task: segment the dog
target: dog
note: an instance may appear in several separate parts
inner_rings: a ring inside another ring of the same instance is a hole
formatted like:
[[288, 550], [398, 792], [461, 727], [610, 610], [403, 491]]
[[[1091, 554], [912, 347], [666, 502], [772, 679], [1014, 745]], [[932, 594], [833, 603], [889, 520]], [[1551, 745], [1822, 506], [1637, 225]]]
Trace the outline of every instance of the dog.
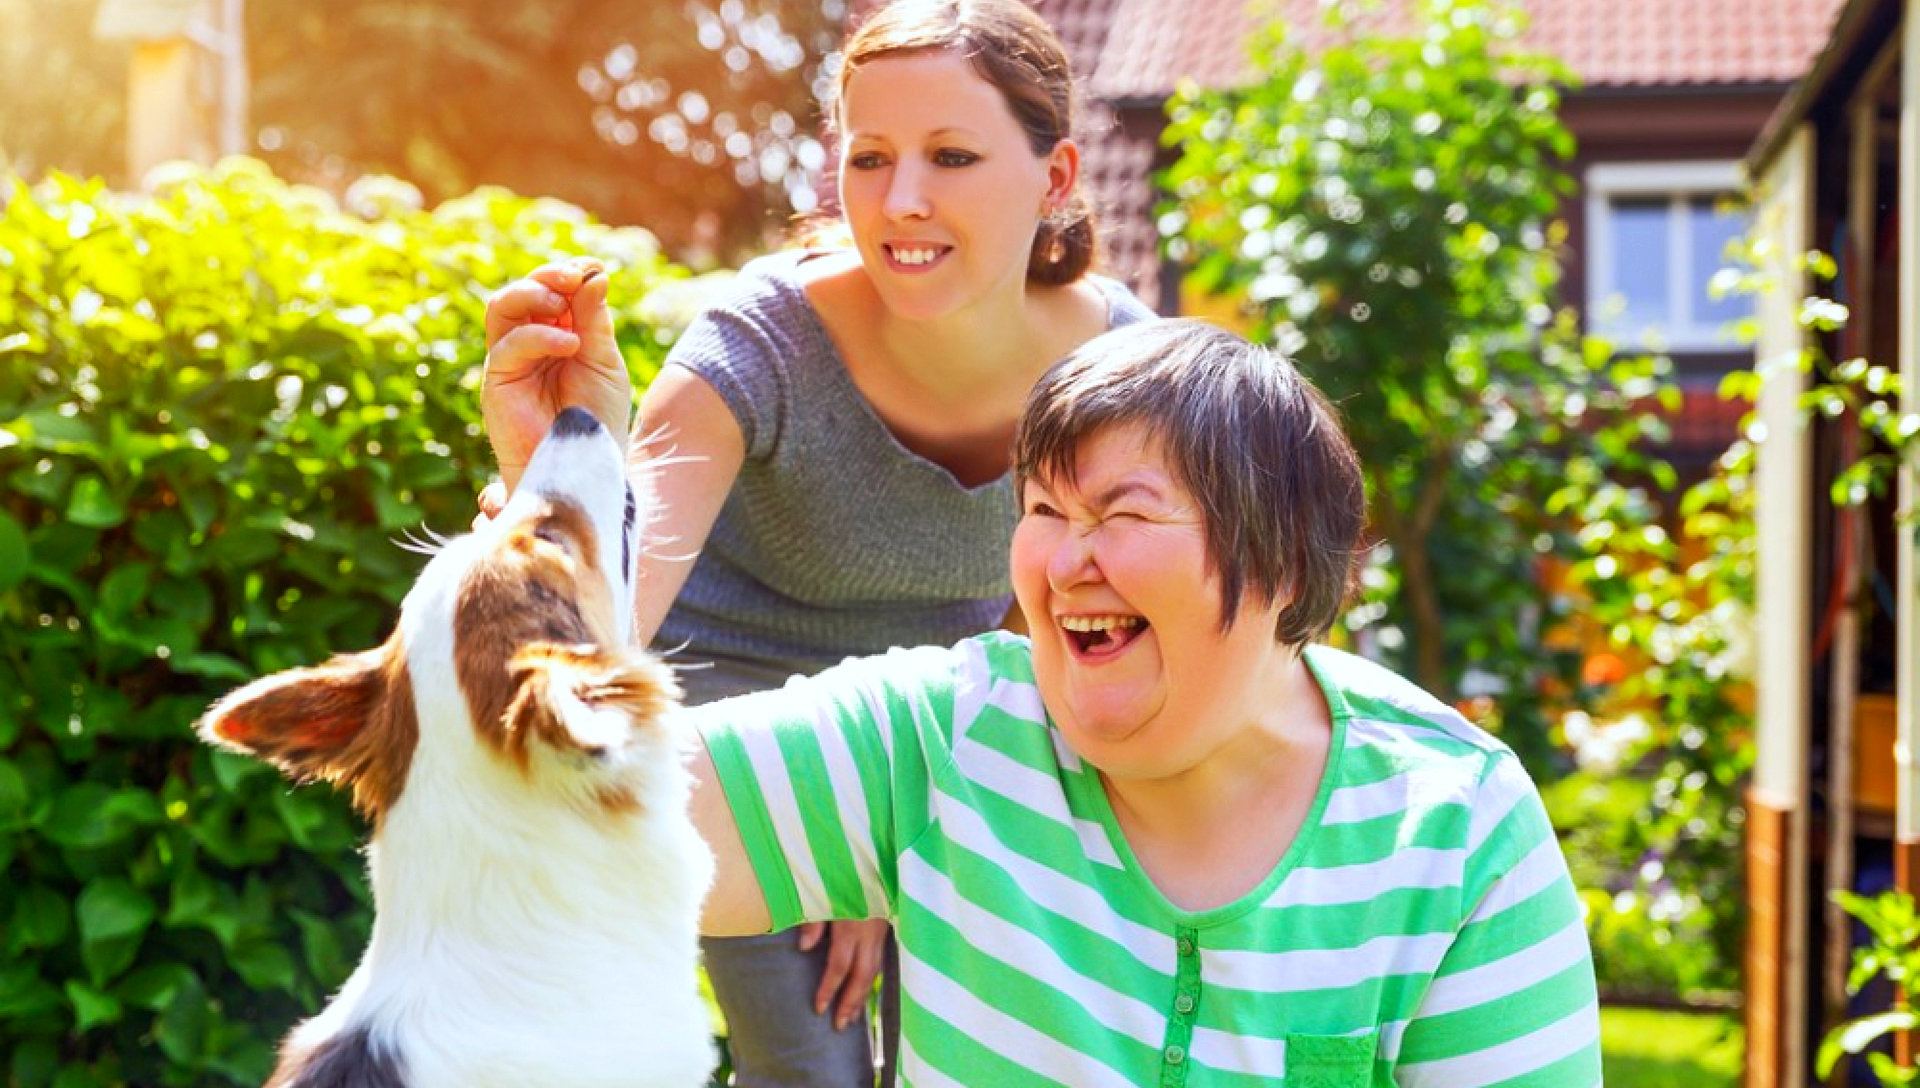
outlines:
[[689, 818], [688, 744], [671, 726], [679, 691], [667, 667], [631, 645], [636, 541], [641, 516], [619, 444], [589, 412], [574, 407], [559, 415], [504, 510], [469, 534], [440, 543], [404, 602], [396, 630], [379, 648], [259, 679], [216, 702], [196, 725], [204, 740], [270, 761], [296, 780], [325, 780], [347, 789], [374, 829], [367, 853], [376, 914], [364, 959], [330, 1004], [287, 1037], [267, 1088], [527, 1088], [531, 1086], [687, 1088], [705, 1084], [715, 1060], [707, 1008], [698, 991], [697, 928], [714, 861]]

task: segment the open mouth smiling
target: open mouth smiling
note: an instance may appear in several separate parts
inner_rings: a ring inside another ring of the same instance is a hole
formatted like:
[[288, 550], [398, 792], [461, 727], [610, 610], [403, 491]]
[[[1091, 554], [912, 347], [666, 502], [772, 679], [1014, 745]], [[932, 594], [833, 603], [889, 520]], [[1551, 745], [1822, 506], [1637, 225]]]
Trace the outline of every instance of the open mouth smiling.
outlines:
[[894, 262], [905, 267], [917, 267], [930, 264], [946, 254], [951, 247], [928, 244], [906, 243], [890, 243], [885, 248]]
[[1121, 651], [1149, 628], [1143, 617], [1129, 615], [1061, 616], [1058, 623], [1078, 656], [1093, 658], [1109, 657]]

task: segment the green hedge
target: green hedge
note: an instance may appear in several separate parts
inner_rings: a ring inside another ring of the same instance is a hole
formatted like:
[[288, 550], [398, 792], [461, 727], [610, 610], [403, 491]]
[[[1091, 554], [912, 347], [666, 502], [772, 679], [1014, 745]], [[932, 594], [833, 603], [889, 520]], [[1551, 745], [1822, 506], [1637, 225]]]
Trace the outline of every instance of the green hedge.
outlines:
[[565, 205], [485, 191], [425, 212], [407, 185], [382, 178], [356, 183], [343, 202], [277, 180], [258, 164], [237, 159], [210, 171], [183, 171], [150, 196], [128, 197], [76, 179], [8, 183], [0, 216], [0, 869], [0, 1049], [9, 1086], [258, 1084], [282, 1030], [317, 1008], [357, 961], [371, 915], [358, 851], [364, 830], [328, 788], [289, 790], [269, 767], [200, 746], [189, 726], [212, 698], [248, 678], [377, 643], [423, 560], [395, 545], [415, 528], [463, 531], [490, 466], [476, 404], [485, 293], [551, 256], [593, 252], [615, 264], [622, 342], [638, 381], [651, 375], [676, 328], [671, 301], [689, 283], [642, 230], [608, 228]]

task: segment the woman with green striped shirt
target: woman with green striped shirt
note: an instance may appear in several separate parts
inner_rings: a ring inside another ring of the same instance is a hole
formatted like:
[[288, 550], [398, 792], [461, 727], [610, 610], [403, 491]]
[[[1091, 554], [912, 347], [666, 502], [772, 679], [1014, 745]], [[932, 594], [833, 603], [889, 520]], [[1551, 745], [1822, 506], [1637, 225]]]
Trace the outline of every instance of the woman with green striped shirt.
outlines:
[[720, 864], [705, 923], [713, 933], [754, 933], [815, 920], [886, 917], [896, 924], [902, 959], [902, 1081], [915, 1086], [1547, 1085], [1589, 1088], [1600, 1083], [1594, 975], [1577, 899], [1534, 787], [1507, 748], [1392, 672], [1313, 642], [1332, 626], [1354, 576], [1365, 518], [1356, 458], [1327, 402], [1283, 359], [1205, 324], [1169, 320], [1124, 327], [1087, 342], [1035, 386], [1020, 424], [1014, 468], [1022, 507], [1011, 550], [1012, 581], [1031, 636], [999, 634], [852, 662], [779, 689], [690, 710], [704, 737], [694, 809]]

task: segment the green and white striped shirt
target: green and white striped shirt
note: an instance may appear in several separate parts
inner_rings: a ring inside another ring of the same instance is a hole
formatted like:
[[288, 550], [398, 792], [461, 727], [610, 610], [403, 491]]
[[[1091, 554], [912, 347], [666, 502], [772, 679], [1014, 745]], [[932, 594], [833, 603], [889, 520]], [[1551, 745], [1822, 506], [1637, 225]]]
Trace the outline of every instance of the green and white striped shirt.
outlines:
[[1239, 902], [1196, 914], [1173, 907], [1146, 878], [1119, 830], [1095, 771], [1067, 748], [1043, 712], [1025, 639], [995, 632], [943, 649], [900, 650], [695, 711], [777, 928], [812, 920], [890, 916], [897, 926], [902, 965], [902, 1077], [910, 1086], [1205, 1086], [1597, 1086], [1601, 1079], [1592, 957], [1568, 871], [1533, 785], [1506, 747], [1396, 675], [1348, 654], [1313, 646], [1306, 657], [1331, 709], [1335, 732], [1326, 773], [1303, 829], [1273, 874]]

